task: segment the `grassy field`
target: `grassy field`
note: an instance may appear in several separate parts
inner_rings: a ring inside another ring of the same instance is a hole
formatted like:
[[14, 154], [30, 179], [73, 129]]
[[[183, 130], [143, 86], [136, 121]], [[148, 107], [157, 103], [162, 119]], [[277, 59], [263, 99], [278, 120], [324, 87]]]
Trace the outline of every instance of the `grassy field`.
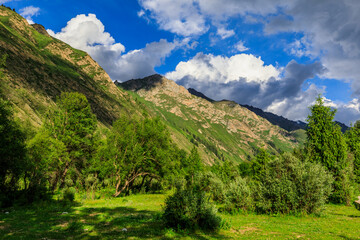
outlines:
[[201, 232], [189, 233], [185, 231], [181, 232], [176, 232], [163, 226], [160, 218], [163, 204], [166, 196], [162, 194], [153, 194], [151, 195], [135, 195], [122, 198], [78, 201], [72, 205], [67, 205], [61, 202], [36, 204], [29, 207], [5, 209], [0, 212], [0, 239], [360, 239], [360, 212], [353, 207], [327, 205], [325, 210], [321, 216], [275, 216], [250, 214], [230, 215], [220, 215], [231, 224], [230, 230], [222, 230], [217, 233], [205, 233]]

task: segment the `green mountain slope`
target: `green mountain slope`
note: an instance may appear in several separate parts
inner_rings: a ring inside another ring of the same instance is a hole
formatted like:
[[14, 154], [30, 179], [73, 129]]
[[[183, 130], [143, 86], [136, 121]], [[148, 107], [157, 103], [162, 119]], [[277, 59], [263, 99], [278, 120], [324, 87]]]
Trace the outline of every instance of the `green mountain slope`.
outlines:
[[186, 146], [189, 141], [198, 146], [202, 151], [202, 155], [209, 163], [226, 158], [238, 162], [249, 159], [257, 152], [259, 148], [264, 148], [273, 152], [286, 151], [292, 149], [296, 144], [295, 139], [286, 131], [274, 125], [245, 108], [232, 101], [227, 101], [211, 102], [205, 99], [195, 96], [183, 87], [178, 85], [174, 82], [159, 75], [154, 75], [146, 78], [131, 80], [124, 83], [117, 84], [124, 89], [134, 91], [134, 97], [139, 96], [138, 101], [147, 106], [148, 109], [164, 119], [177, 135], [183, 135], [177, 139], [178, 144]]
[[68, 45], [48, 35], [45, 30], [41, 25], [36, 24], [32, 26], [28, 24], [26, 20], [16, 13], [4, 7], [0, 7], [0, 56], [6, 55], [6, 66], [2, 68], [5, 75], [1, 82], [1, 93], [14, 104], [16, 115], [24, 121], [29, 123], [33, 126], [39, 126], [45, 113], [49, 106], [55, 106], [54, 100], [64, 91], [76, 91], [84, 94], [88, 99], [94, 112], [101, 123], [105, 125], [110, 125], [120, 114], [130, 112], [136, 112], [137, 108], [129, 95], [116, 87], [107, 74], [89, 55], [82, 51], [74, 49]]

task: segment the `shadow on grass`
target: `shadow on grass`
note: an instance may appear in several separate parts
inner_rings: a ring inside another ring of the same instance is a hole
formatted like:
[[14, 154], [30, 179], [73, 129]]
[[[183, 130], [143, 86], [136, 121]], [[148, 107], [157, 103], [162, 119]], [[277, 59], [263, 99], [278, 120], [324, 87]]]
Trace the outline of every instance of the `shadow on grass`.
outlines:
[[0, 235], [5, 239], [124, 239], [129, 238], [152, 239], [166, 239], [179, 238], [187, 236], [197, 239], [208, 239], [208, 237], [225, 238], [224, 236], [214, 233], [203, 234], [193, 233], [176, 233], [171, 230], [165, 228], [161, 220], [160, 213], [155, 211], [139, 210], [129, 207], [118, 207], [112, 208], [100, 207], [98, 208], [82, 207], [78, 202], [70, 205], [55, 201], [56, 202], [35, 204], [30, 207], [17, 208], [6, 210], [10, 213], [0, 212]]

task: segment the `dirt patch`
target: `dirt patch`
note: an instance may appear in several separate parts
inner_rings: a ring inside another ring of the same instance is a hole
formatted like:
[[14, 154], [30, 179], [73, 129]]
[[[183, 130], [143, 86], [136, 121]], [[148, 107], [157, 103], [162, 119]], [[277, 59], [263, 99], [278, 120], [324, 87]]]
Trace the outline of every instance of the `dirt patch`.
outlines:
[[261, 230], [255, 227], [243, 227], [242, 229], [234, 230], [236, 229], [229, 230], [232, 232], [236, 234], [240, 234], [243, 235], [248, 233], [257, 232], [255, 231], [259, 231]]

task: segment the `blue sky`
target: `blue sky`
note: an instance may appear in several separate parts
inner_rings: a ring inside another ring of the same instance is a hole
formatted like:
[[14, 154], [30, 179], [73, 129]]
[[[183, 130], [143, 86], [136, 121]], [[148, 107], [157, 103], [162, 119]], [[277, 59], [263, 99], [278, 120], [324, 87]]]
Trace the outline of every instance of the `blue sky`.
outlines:
[[354, 0], [215, 0], [132, 0], [103, 1], [31, 0], [0, 0], [0, 2], [15, 9], [30, 21], [44, 25], [50, 34], [77, 48], [87, 51], [109, 74], [113, 80], [124, 81], [133, 78], [140, 78], [157, 72], [187, 87], [192, 87], [215, 99], [230, 99], [242, 104], [249, 104], [294, 120], [305, 120], [309, 107], [320, 93], [324, 96], [328, 105], [338, 109], [337, 120], [349, 124], [360, 118], [359, 100], [360, 90], [360, 17], [358, 13], [360, 9], [360, 1]]

